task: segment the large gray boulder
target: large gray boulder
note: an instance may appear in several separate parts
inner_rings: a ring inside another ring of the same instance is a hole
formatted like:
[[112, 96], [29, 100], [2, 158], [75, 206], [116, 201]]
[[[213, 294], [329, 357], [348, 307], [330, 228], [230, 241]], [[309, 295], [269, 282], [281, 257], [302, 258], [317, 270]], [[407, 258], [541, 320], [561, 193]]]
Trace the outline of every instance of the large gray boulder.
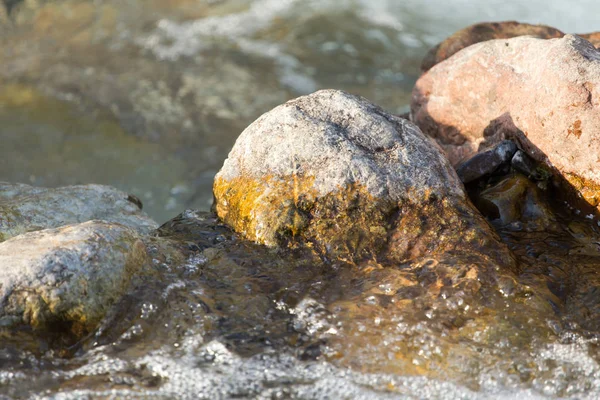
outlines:
[[137, 273], [148, 260], [145, 247], [136, 231], [123, 225], [98, 221], [88, 222], [23, 234], [0, 243], [0, 325], [28, 324], [41, 329], [49, 323], [62, 322], [70, 323], [77, 332], [84, 332], [93, 329], [113, 303], [125, 292], [133, 275]]
[[465, 246], [474, 251], [468, 243], [489, 243], [490, 251], [500, 248], [488, 226], [472, 207], [456, 174], [437, 145], [409, 121], [387, 113], [367, 100], [337, 90], [324, 90], [288, 102], [261, 116], [240, 135], [222, 168], [215, 178], [214, 189], [217, 214], [240, 233], [252, 240], [269, 245], [302, 242], [313, 246], [323, 253], [351, 258], [381, 255], [399, 261], [426, 254]]
[[92, 184], [54, 188], [48, 188], [34, 187], [29, 185], [0, 182], [0, 242], [14, 236], [27, 232], [50, 228], [54, 228], [69, 224], [78, 223], [96, 219], [119, 223], [130, 227], [141, 233], [147, 233], [159, 226], [141, 210], [139, 200], [127, 194], [112, 187]]

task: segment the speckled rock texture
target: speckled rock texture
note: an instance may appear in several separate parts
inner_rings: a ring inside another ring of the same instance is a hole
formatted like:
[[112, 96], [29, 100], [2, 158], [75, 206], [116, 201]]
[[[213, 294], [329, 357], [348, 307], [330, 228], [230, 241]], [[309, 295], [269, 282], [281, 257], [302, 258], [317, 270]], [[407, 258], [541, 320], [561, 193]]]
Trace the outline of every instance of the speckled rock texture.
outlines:
[[492, 249], [499, 248], [488, 226], [468, 202], [460, 180], [436, 144], [409, 121], [389, 114], [365, 99], [337, 90], [324, 90], [288, 102], [263, 115], [241, 134], [215, 180], [214, 189], [217, 213], [226, 222], [249, 239], [269, 245], [280, 245], [292, 242], [302, 242], [313, 246], [323, 254], [352, 258], [384, 256], [398, 261], [462, 246], [472, 240], [478, 243], [489, 242]]
[[139, 202], [136, 198], [109, 186], [91, 184], [56, 188], [48, 188], [34, 187], [29, 185], [0, 182], [0, 242], [14, 236], [27, 232], [50, 228], [54, 228], [69, 224], [84, 222], [95, 219], [119, 223], [130, 227], [141, 233], [147, 233], [159, 226], [140, 209]]
[[480, 42], [496, 39], [506, 39], [521, 36], [532, 36], [543, 39], [556, 38], [564, 36], [563, 32], [550, 26], [540, 25], [535, 25], [513, 21], [504, 21], [502, 22], [490, 22], [478, 23], [459, 30], [430, 50], [424, 59], [421, 65], [421, 70], [425, 72], [435, 65], [443, 61], [464, 48]]
[[[473, 44], [485, 41], [497, 39], [507, 39], [520, 36], [531, 36], [542, 39], [562, 38], [565, 34], [561, 31], [552, 27], [544, 25], [535, 25], [513, 21], [504, 21], [502, 22], [485, 22], [472, 25], [458, 31], [446, 39], [430, 50], [424, 59], [421, 65], [421, 70], [425, 72], [435, 65], [443, 61], [463, 49]], [[600, 32], [586, 33], [577, 35], [591, 42], [596, 48], [600, 48]]]
[[0, 325], [28, 324], [38, 328], [44, 328], [49, 324], [62, 323], [71, 324], [74, 331], [83, 332], [93, 329], [113, 303], [125, 292], [133, 275], [141, 269], [148, 259], [145, 248], [136, 231], [123, 225], [98, 221], [90, 221], [85, 223], [28, 233], [12, 238], [0, 244]]
[[600, 201], [600, 52], [587, 41], [577, 36], [567, 35], [562, 38], [545, 40], [529, 37], [487, 41], [470, 46], [429, 70], [418, 80], [414, 89], [411, 110], [412, 120], [428, 135], [436, 139], [444, 149], [452, 163], [456, 165], [462, 160], [507, 138], [513, 138], [525, 152], [535, 159], [555, 168], [592, 206], [597, 207]]

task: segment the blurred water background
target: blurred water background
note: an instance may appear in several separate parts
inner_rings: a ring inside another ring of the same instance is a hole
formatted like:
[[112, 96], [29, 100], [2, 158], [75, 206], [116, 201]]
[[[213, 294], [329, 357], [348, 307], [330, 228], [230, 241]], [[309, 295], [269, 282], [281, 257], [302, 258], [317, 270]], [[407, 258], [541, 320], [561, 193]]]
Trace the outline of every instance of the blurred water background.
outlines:
[[596, 0], [554, 1], [380, 0], [84, 0], [1, 0], [0, 19], [0, 180], [46, 186], [92, 183], [110, 184], [140, 197], [148, 213], [161, 223], [186, 208], [209, 209], [212, 199], [211, 182], [239, 133], [262, 113], [291, 98], [323, 88], [340, 88], [367, 98], [396, 114], [407, 111], [411, 89], [419, 74], [419, 64], [427, 50], [458, 29], [479, 21], [510, 20], [547, 24], [571, 33], [583, 33], [600, 29], [596, 12], [600, 7]]

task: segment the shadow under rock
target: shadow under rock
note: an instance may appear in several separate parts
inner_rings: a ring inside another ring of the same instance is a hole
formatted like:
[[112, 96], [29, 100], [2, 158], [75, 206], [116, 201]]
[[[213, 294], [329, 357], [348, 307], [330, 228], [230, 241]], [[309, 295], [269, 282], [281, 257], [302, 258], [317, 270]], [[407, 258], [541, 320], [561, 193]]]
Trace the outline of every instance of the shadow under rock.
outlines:
[[[549, 209], [554, 223], [538, 229], [524, 229], [522, 224], [502, 224], [486, 210], [480, 209], [488, 218], [504, 242], [509, 246], [519, 263], [519, 280], [547, 299], [563, 322], [563, 328], [581, 328], [589, 335], [595, 336], [600, 335], [600, 297], [596, 295], [600, 290], [600, 214], [595, 206], [584, 199], [579, 190], [557, 170], [549, 166], [546, 154], [537, 146], [517, 126], [508, 112], [489, 122], [484, 131], [483, 139], [477, 151], [483, 151], [505, 140], [514, 140], [518, 148], [534, 159], [546, 180], [534, 182], [540, 195], [536, 200], [542, 202], [537, 206]], [[429, 117], [423, 130], [427, 133], [435, 132], [432, 136], [444, 147], [461, 146], [468, 140], [454, 126], [442, 126]], [[473, 204], [482, 205], [478, 198], [482, 191], [503, 181], [504, 176], [488, 177], [466, 185]], [[515, 202], [524, 202], [525, 198], [516, 198]], [[439, 139], [450, 132], [450, 138]], [[524, 204], [513, 204], [514, 207], [524, 207]]]
[[478, 152], [488, 148], [506, 139], [514, 141], [520, 149], [540, 164], [540, 167], [546, 169], [550, 175], [551, 198], [557, 207], [563, 207], [572, 208], [592, 220], [600, 221], [600, 211], [596, 208], [597, 204], [592, 204], [585, 199], [581, 194], [581, 188], [576, 187], [559, 171], [555, 168], [550, 166], [551, 164], [547, 156], [540, 148], [530, 141], [526, 134], [516, 126], [516, 124], [508, 111], [490, 122], [488, 126], [484, 129], [484, 141], [480, 144]]

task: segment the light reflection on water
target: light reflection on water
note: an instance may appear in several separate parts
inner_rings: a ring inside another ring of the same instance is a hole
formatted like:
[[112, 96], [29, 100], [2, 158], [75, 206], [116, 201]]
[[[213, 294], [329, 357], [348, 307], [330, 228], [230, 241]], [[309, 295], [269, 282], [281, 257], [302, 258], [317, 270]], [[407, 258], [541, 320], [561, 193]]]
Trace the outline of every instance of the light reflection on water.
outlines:
[[[600, 369], [597, 351], [598, 325], [595, 292], [600, 255], [592, 251], [582, 233], [597, 241], [600, 235], [578, 218], [569, 225], [575, 236], [559, 228], [551, 233], [499, 230], [519, 258], [523, 271], [516, 282], [513, 278], [498, 283], [502, 290], [482, 289], [459, 271], [473, 262], [469, 255], [455, 255], [447, 265], [430, 258], [399, 266], [381, 266], [368, 260], [357, 265], [338, 263], [324, 264], [311, 251], [279, 252], [241, 240], [209, 214], [189, 212], [160, 229], [161, 238], [147, 239], [156, 271], [133, 285], [132, 291], [113, 307], [97, 331], [73, 347], [58, 344], [61, 351], [46, 350], [51, 337], [33, 338], [26, 332], [9, 333], [0, 330], [4, 342], [0, 354], [0, 390], [16, 398], [101, 398], [105, 397], [158, 398], [366, 398], [488, 399], [499, 398], [596, 398], [600, 393]], [[174, 246], [189, 255], [181, 261], [170, 261], [168, 246]], [[555, 284], [569, 282], [560, 291]], [[577, 280], [581, 273], [587, 274], [585, 281]], [[547, 270], [563, 271], [563, 276]]]

